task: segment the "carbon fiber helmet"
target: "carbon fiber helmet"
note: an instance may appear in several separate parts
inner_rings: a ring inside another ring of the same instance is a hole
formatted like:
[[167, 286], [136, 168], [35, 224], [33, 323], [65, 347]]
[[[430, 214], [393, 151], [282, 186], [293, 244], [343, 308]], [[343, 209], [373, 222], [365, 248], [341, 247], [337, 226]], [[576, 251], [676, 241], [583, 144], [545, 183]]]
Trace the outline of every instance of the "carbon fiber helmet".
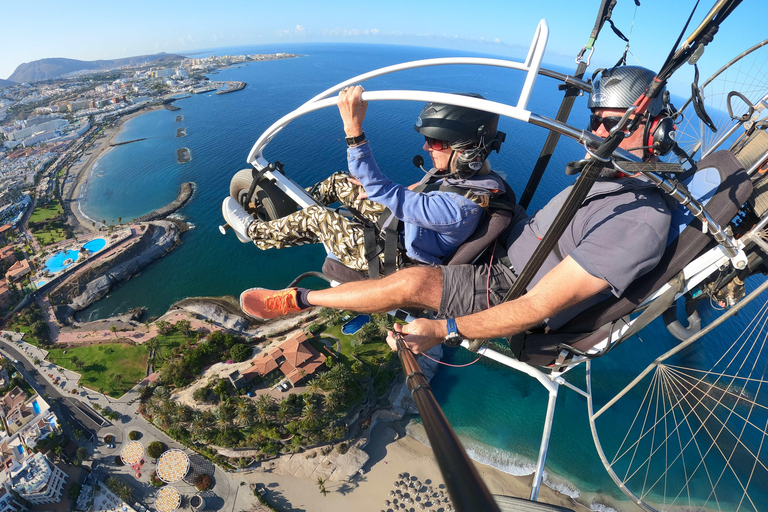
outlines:
[[[593, 81], [592, 90], [588, 102], [588, 108], [593, 109], [599, 108], [626, 109], [633, 105], [640, 95], [644, 93], [656, 74], [653, 70], [637, 66], [622, 66], [602, 70], [599, 77]], [[648, 108], [648, 112], [652, 118], [659, 115], [664, 108], [664, 97], [666, 88], [654, 98]]]
[[[492, 140], [496, 136], [499, 119], [499, 115], [469, 108], [438, 103], [428, 103], [422, 110], [418, 117], [414, 128], [419, 133], [428, 137], [448, 142], [452, 145], [459, 142], [478, 144]], [[465, 96], [484, 99], [481, 95], [474, 93], [455, 93]]]

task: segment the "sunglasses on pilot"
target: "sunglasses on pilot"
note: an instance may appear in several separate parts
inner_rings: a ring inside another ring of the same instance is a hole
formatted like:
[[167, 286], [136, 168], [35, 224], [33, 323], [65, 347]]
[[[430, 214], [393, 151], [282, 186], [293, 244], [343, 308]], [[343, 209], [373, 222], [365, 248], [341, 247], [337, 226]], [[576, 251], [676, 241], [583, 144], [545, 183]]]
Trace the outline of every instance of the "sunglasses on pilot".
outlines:
[[425, 141], [428, 147], [436, 151], [442, 150], [450, 148], [450, 144], [448, 142], [426, 136], [425, 137]]
[[588, 128], [588, 130], [594, 132], [602, 125], [605, 127], [606, 131], [610, 131], [619, 124], [623, 116], [608, 116], [602, 117], [591, 113]]

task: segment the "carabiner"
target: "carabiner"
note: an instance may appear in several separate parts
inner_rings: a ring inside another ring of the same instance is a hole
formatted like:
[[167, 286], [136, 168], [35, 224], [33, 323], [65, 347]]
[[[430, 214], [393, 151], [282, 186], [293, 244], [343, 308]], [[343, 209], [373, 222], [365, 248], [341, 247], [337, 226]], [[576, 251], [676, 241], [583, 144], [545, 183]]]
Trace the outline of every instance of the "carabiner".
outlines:
[[[578, 64], [582, 62], [583, 57], [587, 50], [587, 45], [585, 45], [580, 51], [575, 60], [576, 63]], [[590, 65], [591, 61], [592, 54], [594, 53], [594, 47], [590, 47], [590, 51], [586, 62], [588, 67]]]

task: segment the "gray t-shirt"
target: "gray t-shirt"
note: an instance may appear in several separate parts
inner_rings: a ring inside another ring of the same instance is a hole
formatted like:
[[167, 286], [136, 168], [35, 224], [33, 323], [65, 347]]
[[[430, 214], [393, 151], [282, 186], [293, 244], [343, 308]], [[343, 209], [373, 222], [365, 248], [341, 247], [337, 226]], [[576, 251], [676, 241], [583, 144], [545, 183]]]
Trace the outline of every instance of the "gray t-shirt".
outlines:
[[[611, 293], [620, 297], [633, 281], [655, 267], [661, 259], [666, 246], [670, 222], [670, 207], [663, 193], [645, 178], [620, 178], [597, 181], [584, 202], [558, 242], [557, 250], [550, 254], [530, 284], [529, 289], [564, 258], [569, 255], [588, 273], [609, 283]], [[508, 256], [514, 268], [521, 272], [551, 224], [570, 191], [569, 186], [533, 216], [518, 223], [512, 230], [508, 239]], [[557, 328], [581, 311], [606, 297], [603, 293], [551, 317], [547, 323], [550, 328]]]

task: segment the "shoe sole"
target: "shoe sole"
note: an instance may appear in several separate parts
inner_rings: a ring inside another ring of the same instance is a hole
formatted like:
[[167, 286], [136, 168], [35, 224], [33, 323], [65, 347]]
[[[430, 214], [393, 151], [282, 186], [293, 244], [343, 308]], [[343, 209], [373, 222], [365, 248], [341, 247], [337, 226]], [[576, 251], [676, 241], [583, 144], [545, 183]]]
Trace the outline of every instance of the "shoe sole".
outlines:
[[[238, 239], [242, 243], [248, 243], [253, 241], [246, 237], [244, 238], [232, 225], [229, 220], [228, 214], [228, 210], [226, 208], [226, 198], [222, 205], [222, 216], [233, 231]], [[230, 201], [235, 201], [233, 198], [229, 197]]]

